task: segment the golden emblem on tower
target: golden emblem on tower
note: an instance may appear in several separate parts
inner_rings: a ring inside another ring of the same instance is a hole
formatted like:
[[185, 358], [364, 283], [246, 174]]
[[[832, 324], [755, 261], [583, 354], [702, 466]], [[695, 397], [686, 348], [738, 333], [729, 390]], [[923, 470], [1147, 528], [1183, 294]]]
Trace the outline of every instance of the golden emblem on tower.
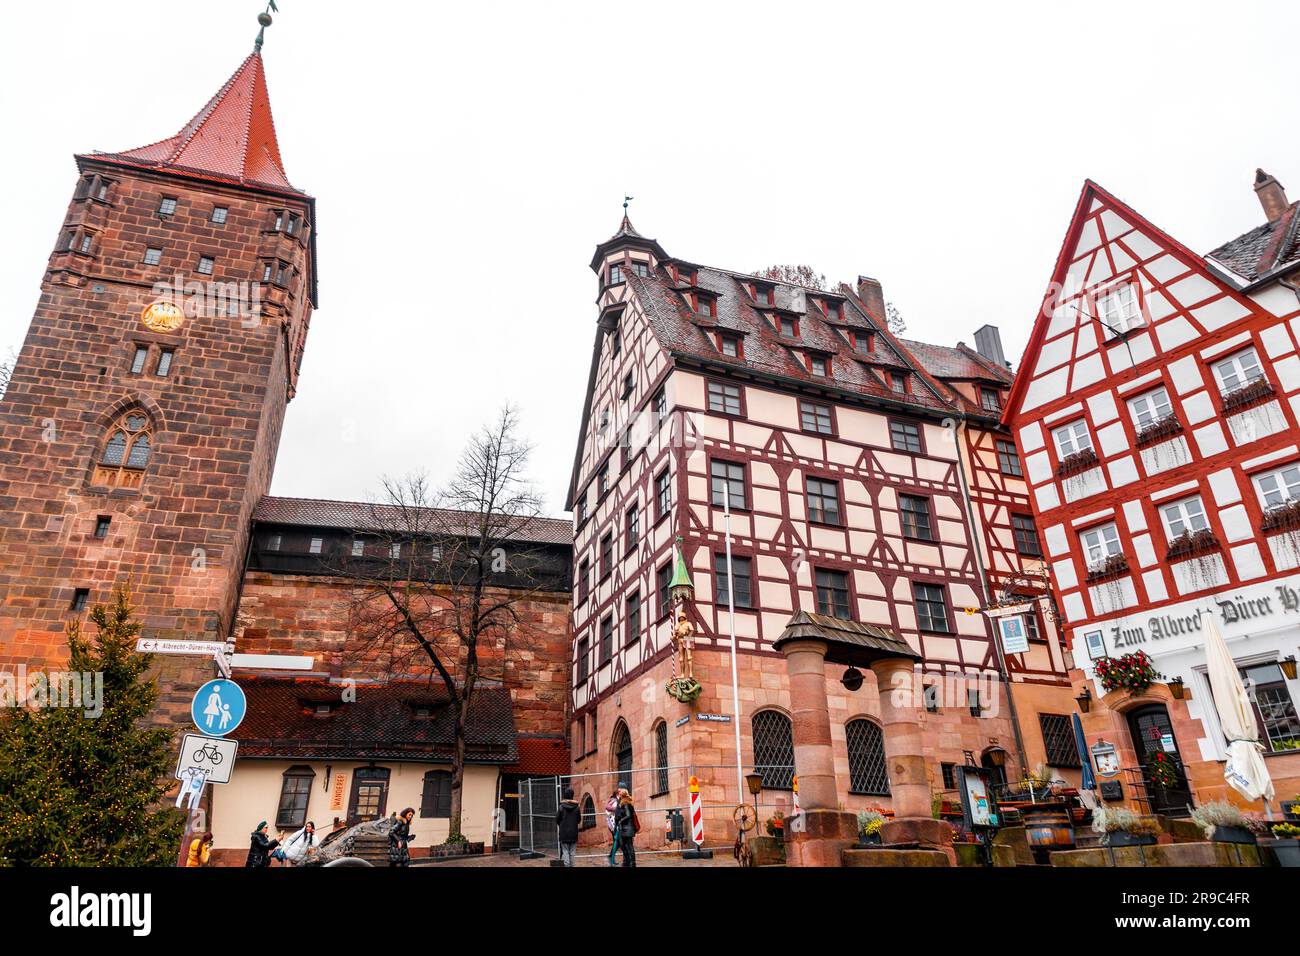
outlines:
[[182, 325], [185, 319], [184, 312], [182, 308], [167, 300], [157, 300], [145, 307], [141, 315], [142, 324], [152, 331], [162, 333], [174, 331]]

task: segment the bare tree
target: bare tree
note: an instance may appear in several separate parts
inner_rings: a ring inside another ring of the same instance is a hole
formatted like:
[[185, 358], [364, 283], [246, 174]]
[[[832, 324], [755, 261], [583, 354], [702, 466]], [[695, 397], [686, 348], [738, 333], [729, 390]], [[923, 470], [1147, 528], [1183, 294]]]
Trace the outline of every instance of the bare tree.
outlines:
[[519, 610], [537, 594], [537, 586], [547, 572], [547, 555], [532, 528], [541, 511], [541, 502], [525, 475], [531, 447], [517, 435], [517, 415], [510, 406], [468, 442], [452, 479], [441, 492], [435, 492], [422, 474], [384, 481], [384, 502], [372, 504], [368, 527], [355, 529], [361, 548], [327, 558], [329, 569], [355, 583], [349, 607], [350, 655], [386, 663], [391, 675], [410, 674], [423, 664], [439, 680], [447, 696], [453, 734], [449, 842], [462, 842], [462, 801], [467, 726], [472, 702], [482, 682], [502, 676], [484, 672], [517, 652], [534, 640]]
[[897, 308], [893, 302], [887, 302], [885, 307], [886, 313], [886, 318], [888, 330], [895, 335], [903, 335], [906, 331], [906, 323], [901, 311]]
[[824, 292], [827, 288], [827, 283], [825, 275], [818, 272], [810, 265], [795, 265], [787, 264], [769, 266], [753, 273], [756, 277], [789, 283]]
[[0, 401], [4, 398], [8, 388], [14, 366], [16, 362], [16, 355], [10, 350], [8, 357], [0, 360]]

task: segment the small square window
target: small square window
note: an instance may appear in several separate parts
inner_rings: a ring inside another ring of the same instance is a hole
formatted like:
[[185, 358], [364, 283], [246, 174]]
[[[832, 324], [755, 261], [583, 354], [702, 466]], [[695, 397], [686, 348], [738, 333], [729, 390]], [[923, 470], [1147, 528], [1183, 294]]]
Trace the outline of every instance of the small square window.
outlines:
[[890, 421], [891, 446], [895, 450], [913, 453], [921, 453], [920, 427], [915, 423], [899, 421]]
[[801, 400], [799, 404], [802, 430], [830, 436], [834, 433], [831, 409], [828, 405]]
[[157, 265], [161, 263], [162, 252], [161, 248], [154, 247], [150, 247], [146, 249], [143, 260], [143, 263], [147, 265]]
[[131, 368], [131, 373], [135, 375], [142, 374], [146, 364], [148, 356], [148, 348], [137, 346], [135, 351]]
[[323, 549], [323, 539], [320, 537], [312, 537], [310, 543], [310, 547], [309, 549], [311, 554], [321, 554]]
[[1063, 459], [1075, 454], [1092, 449], [1092, 442], [1086, 423], [1082, 418], [1053, 430], [1053, 434], [1057, 447], [1059, 457]]
[[903, 533], [905, 537], [921, 540], [933, 540], [933, 535], [929, 505], [929, 500], [925, 497], [910, 495], [899, 495], [899, 501]]
[[93, 236], [88, 233], [82, 236], [80, 247], [80, 252], [84, 254], [89, 254], [91, 250], [93, 242]]
[[212, 257], [206, 256], [201, 256], [198, 261], [197, 270], [198, 274], [210, 275], [214, 273], [215, 261]]
[[169, 373], [175, 353], [171, 350], [161, 350], [156, 373], [158, 377], [166, 377]]
[[95, 539], [105, 539], [111, 526], [111, 517], [102, 515], [97, 517], [94, 533]]
[[729, 357], [738, 358], [740, 351], [740, 341], [739, 337], [731, 335], [720, 335], [720, 350], [722, 354]]
[[829, 361], [825, 356], [809, 356], [809, 370], [814, 376], [824, 377], [828, 374], [829, 366]]
[[732, 415], [740, 415], [742, 410], [741, 405], [741, 388], [737, 385], [710, 381], [707, 388], [708, 411]]
[[363, 538], [354, 538], [351, 547], [351, 555], [354, 557], [360, 557], [364, 556], [364, 550], [365, 544]]
[[990, 388], [980, 388], [981, 407], [985, 411], [995, 413], [1001, 413], [1001, 394], [999, 390]]
[[222, 224], [226, 223], [228, 216], [228, 207], [217, 207], [213, 209], [211, 216], [211, 222], [215, 224]]
[[1022, 477], [1023, 473], [1017, 450], [1013, 442], [999, 439], [996, 444], [999, 464], [999, 468], [1002, 474], [1015, 477]]
[[791, 337], [797, 337], [798, 331], [797, 323], [795, 319], [787, 317], [781, 317], [779, 320], [779, 331], [782, 336]]
[[70, 610], [74, 612], [81, 612], [86, 608], [88, 601], [89, 593], [89, 589], [83, 588], [79, 588], [75, 590], [70, 606]]
[[281, 548], [282, 540], [282, 536], [278, 534], [269, 535], [266, 541], [266, 549], [270, 551], [279, 551]]
[[172, 197], [163, 197], [160, 202], [158, 213], [162, 216], [172, 216], [176, 212], [177, 204], [177, 199]]
[[1226, 395], [1264, 376], [1254, 347], [1249, 347], [1212, 363], [1214, 374], [1219, 384], [1221, 393]]
[[892, 391], [898, 394], [906, 394], [908, 391], [908, 377], [905, 373], [895, 372], [890, 372], [890, 387]]

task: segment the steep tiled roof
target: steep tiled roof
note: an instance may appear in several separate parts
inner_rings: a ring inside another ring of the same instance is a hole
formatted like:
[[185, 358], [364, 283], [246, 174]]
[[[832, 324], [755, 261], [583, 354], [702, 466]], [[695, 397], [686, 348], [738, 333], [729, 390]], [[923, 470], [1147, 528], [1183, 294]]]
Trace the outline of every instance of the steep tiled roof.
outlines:
[[[792, 284], [759, 280], [777, 286], [777, 308], [755, 303], [745, 285], [754, 277], [707, 267], [697, 267], [696, 287], [716, 295], [716, 318], [694, 314], [682, 294], [689, 288], [677, 285], [663, 266], [648, 276], [628, 276], [628, 282], [647, 311], [653, 329], [661, 345], [678, 356], [763, 373], [824, 388], [833, 388], [896, 403], [908, 404], [939, 410], [949, 408], [949, 403], [919, 382], [914, 394], [903, 396], [895, 393], [870, 369], [875, 366], [912, 367], [911, 361], [897, 351], [856, 299], [834, 292], [813, 292]], [[742, 357], [731, 358], [718, 351], [714, 333], [721, 330], [743, 335]], [[877, 331], [872, 354], [855, 353], [846, 334], [851, 328]], [[804, 361], [804, 352], [832, 356], [831, 377], [813, 376]], [[778, 334], [774, 314], [790, 314], [781, 310], [791, 309], [798, 314], [799, 336], [792, 338]], [[843, 304], [843, 319], [832, 321], [812, 302], [814, 297], [826, 297]]]
[[[319, 499], [264, 496], [259, 502], [253, 516], [256, 522], [349, 530], [400, 530], [414, 524], [396, 506], [390, 505]], [[566, 520], [539, 517], [523, 522], [516, 536], [519, 540], [545, 544], [572, 544], [572, 524]], [[466, 513], [437, 509], [419, 509], [430, 527], [438, 527], [449, 532], [461, 525]]]
[[1300, 261], [1300, 202], [1292, 205], [1279, 218], [1256, 227], [1211, 251], [1207, 257], [1248, 281], [1252, 282], [1280, 268]]
[[[319, 679], [239, 678], [248, 700], [247, 716], [231, 736], [240, 742], [239, 756], [317, 759], [392, 760], [445, 762], [451, 759], [453, 736], [447, 693], [440, 685], [423, 682], [398, 682], [356, 685], [354, 702], [341, 702], [344, 686]], [[520, 759], [509, 691], [499, 687], [479, 687], [473, 696], [466, 728], [467, 759], [473, 762], [511, 764]], [[329, 716], [316, 716], [316, 706], [327, 703], [333, 705]], [[432, 707], [432, 716], [416, 717], [416, 707]]]
[[257, 51], [248, 56], [230, 78], [203, 108], [175, 135], [155, 143], [117, 153], [97, 153], [85, 158], [144, 168], [157, 169], [180, 175], [297, 192], [287, 178], [281, 158], [272, 117], [262, 57]]
[[1009, 369], [1001, 369], [981, 358], [978, 354], [963, 346], [951, 347], [904, 339], [899, 340], [933, 376], [943, 379], [978, 380], [1008, 384], [1015, 378]]
[[503, 768], [503, 772], [509, 773], [539, 775], [568, 775], [570, 767], [569, 748], [563, 737], [548, 737], [520, 736], [517, 740], [519, 756], [515, 763]]

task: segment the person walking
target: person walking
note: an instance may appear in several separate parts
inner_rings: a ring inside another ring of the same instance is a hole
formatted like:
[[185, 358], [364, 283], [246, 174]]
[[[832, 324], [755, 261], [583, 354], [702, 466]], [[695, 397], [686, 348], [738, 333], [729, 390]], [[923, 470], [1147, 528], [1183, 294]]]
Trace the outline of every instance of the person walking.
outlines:
[[402, 811], [396, 822], [389, 831], [389, 853], [390, 867], [409, 867], [410, 863], [409, 843], [415, 836], [409, 829], [415, 812], [413, 808], [408, 807]]
[[618, 792], [619, 803], [615, 815], [616, 828], [618, 837], [618, 845], [622, 853], [622, 867], [636, 867], [634, 838], [640, 830], [640, 822], [631, 796], [628, 790], [621, 788]]
[[566, 787], [563, 792], [563, 797], [556, 812], [557, 831], [561, 864], [566, 867], [575, 866], [576, 849], [580, 824], [581, 810], [574, 796], [574, 790], [570, 787]]
[[271, 840], [266, 832], [268, 826], [267, 821], [261, 821], [250, 837], [250, 848], [245, 867], [256, 867], [260, 868], [269, 867], [272, 854], [279, 845], [279, 840]]
[[301, 865], [315, 851], [314, 838], [315, 827], [313, 821], [308, 821], [304, 827], [290, 836], [285, 840], [281, 849], [283, 853], [282, 861], [294, 865]]
[[209, 831], [191, 841], [187, 857], [186, 867], [198, 867], [207, 865], [214, 840], [213, 833]]
[[611, 846], [608, 856], [608, 864], [611, 868], [617, 865], [615, 861], [619, 846], [618, 831], [616, 823], [616, 814], [619, 804], [619, 789], [616, 785], [605, 805], [604, 810], [607, 824], [611, 837]]

